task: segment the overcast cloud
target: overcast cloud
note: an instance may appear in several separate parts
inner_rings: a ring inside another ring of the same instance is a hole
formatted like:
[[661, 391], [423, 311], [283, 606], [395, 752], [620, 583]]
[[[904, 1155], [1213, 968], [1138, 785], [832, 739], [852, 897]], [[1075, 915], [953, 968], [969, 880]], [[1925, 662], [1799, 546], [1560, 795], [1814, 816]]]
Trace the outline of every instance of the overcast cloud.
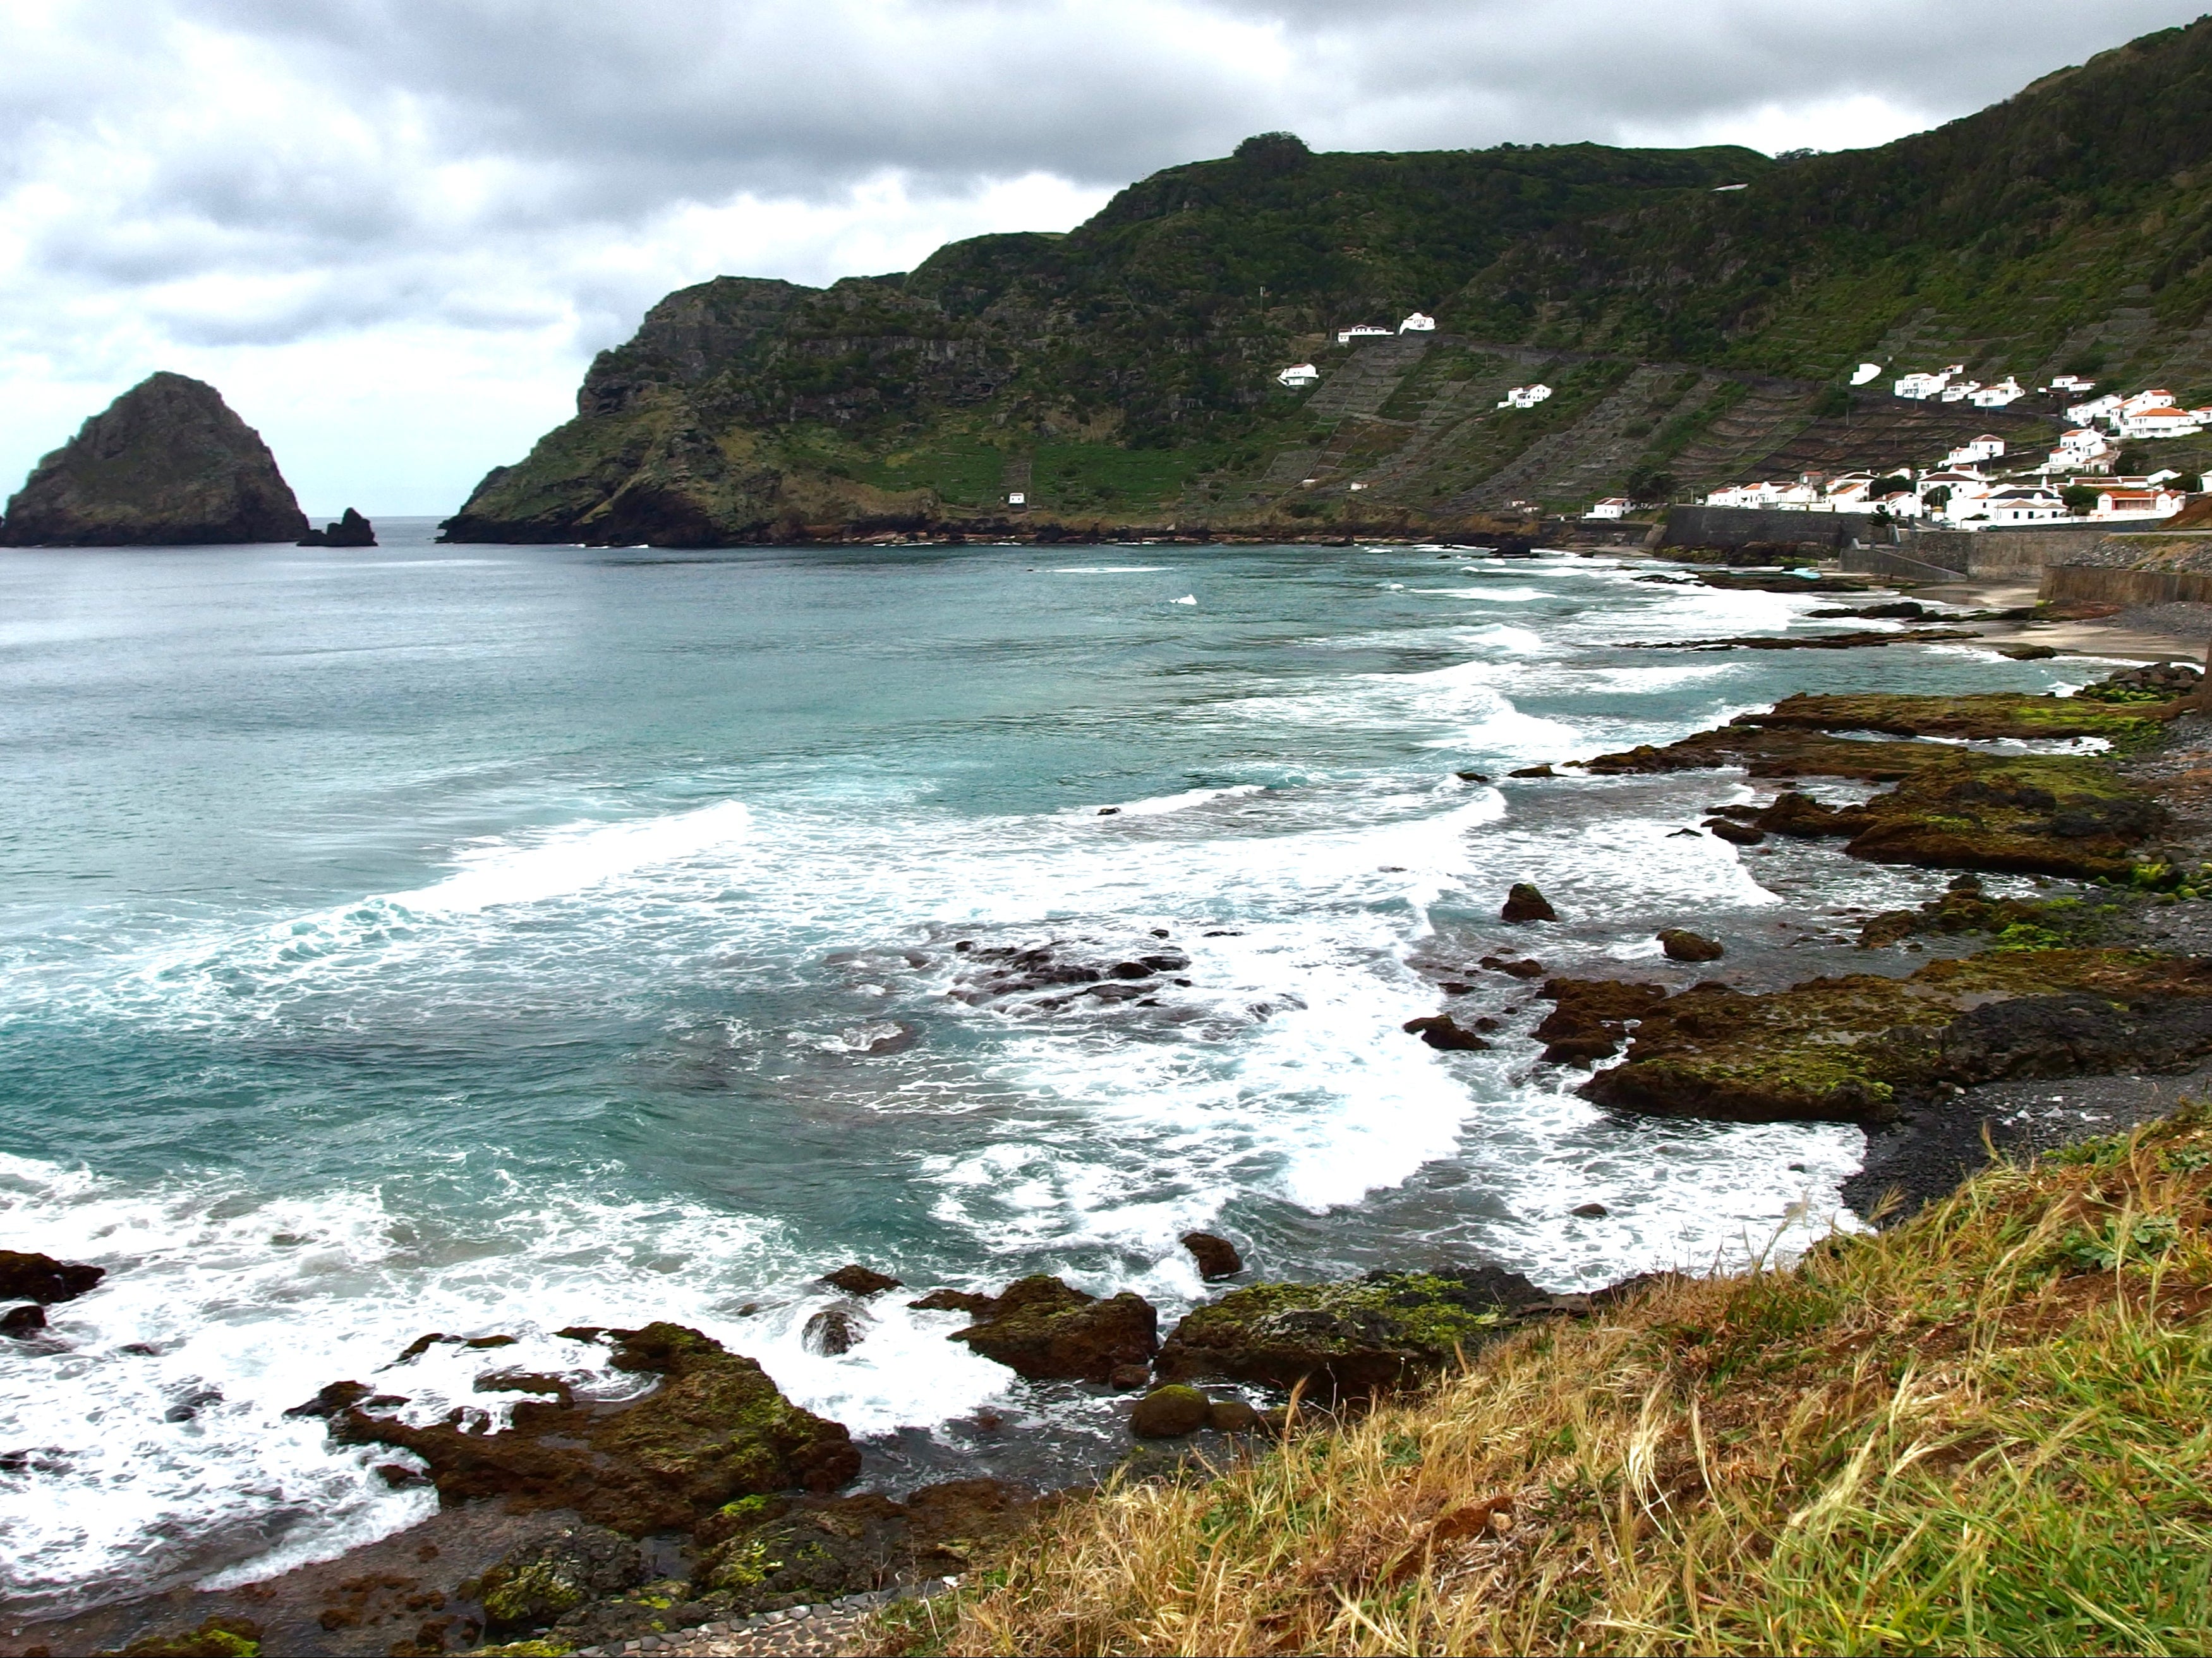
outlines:
[[1323, 149], [1458, 148], [1512, 141], [1840, 148], [1876, 143], [1983, 106], [2054, 69], [2195, 13], [2172, 0], [0, 0], [0, 491], [118, 392], [158, 367], [209, 378], [270, 440], [310, 511], [450, 512], [478, 476], [568, 414], [582, 365], [669, 288], [727, 271], [811, 282], [908, 268], [944, 240], [994, 229], [1068, 228], [1124, 183], [1167, 164], [1223, 154], [1249, 132], [1287, 126]]

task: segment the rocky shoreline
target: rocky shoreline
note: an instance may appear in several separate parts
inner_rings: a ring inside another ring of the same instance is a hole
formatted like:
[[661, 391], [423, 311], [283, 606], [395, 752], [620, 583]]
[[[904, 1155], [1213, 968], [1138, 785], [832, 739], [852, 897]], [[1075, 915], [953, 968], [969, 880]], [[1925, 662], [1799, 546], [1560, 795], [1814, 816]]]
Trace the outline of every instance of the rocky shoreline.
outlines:
[[[1839, 1121], [1869, 1130], [1867, 1164], [1844, 1193], [1861, 1216], [1887, 1223], [1955, 1187], [1994, 1147], [2029, 1153], [2156, 1114], [2212, 1068], [2212, 923], [2198, 916], [2212, 890], [2212, 719], [2194, 669], [2126, 670], [2074, 695], [1797, 696], [1674, 743], [1525, 769], [1529, 782], [1732, 770], [1767, 798], [1714, 809], [1695, 833], [1743, 846], [1829, 843], [1848, 859], [1958, 872], [1939, 898], [1865, 918], [1852, 946], [1866, 970], [1815, 977], [1737, 972], [1733, 944], [1677, 927], [1660, 932], [1663, 977], [1571, 977], [1536, 959], [1558, 913], [1534, 887], [1515, 886], [1498, 915], [1523, 951], [1421, 964], [1440, 988], [1438, 1012], [1407, 1022], [1407, 1037], [1446, 1051], [1485, 1049], [1529, 1024], [1541, 1067], [1589, 1072], [1578, 1091], [1609, 1110], [1734, 1121]], [[424, 1334], [368, 1382], [337, 1377], [290, 1414], [325, 1421], [334, 1446], [378, 1448], [386, 1483], [434, 1487], [438, 1513], [352, 1554], [230, 1591], [179, 1591], [16, 1631], [0, 1655], [107, 1651], [148, 1658], [201, 1655], [834, 1650], [890, 1598], [945, 1585], [1056, 1500], [990, 1479], [841, 1496], [863, 1472], [863, 1452], [843, 1426], [793, 1406], [758, 1364], [692, 1328], [565, 1328], [580, 1358], [652, 1384], [618, 1402], [585, 1397], [564, 1375], [522, 1373], [500, 1359], [511, 1337]], [[1126, 1400], [1132, 1477], [1182, 1470], [1194, 1450], [1217, 1456], [1294, 1431], [1297, 1409], [1317, 1419], [1437, 1376], [1521, 1327], [1600, 1314], [1643, 1280], [1590, 1295], [1555, 1295], [1498, 1267], [1453, 1262], [1319, 1284], [1255, 1279], [1229, 1239], [1193, 1233], [1182, 1241], [1215, 1295], [1163, 1333], [1158, 1309], [1131, 1291], [1100, 1297], [1039, 1274], [992, 1292], [933, 1288], [907, 1304], [967, 1316], [947, 1338], [1028, 1379]], [[1129, 994], [1188, 963], [1164, 945], [1158, 955], [1093, 969], [1041, 952], [975, 951], [972, 993]], [[44, 1306], [90, 1289], [100, 1269], [0, 1251], [6, 1338], [39, 1340]], [[806, 1345], [832, 1356], [866, 1339], [869, 1303], [906, 1288], [891, 1273], [853, 1262], [823, 1278], [837, 1297], [807, 1323]], [[465, 1406], [428, 1424], [405, 1419], [407, 1369], [433, 1346], [460, 1353], [506, 1419]], [[1990, 874], [2033, 877], [2036, 896], [1992, 896]], [[1817, 798], [1808, 779], [1866, 788], [1856, 805]], [[1761, 579], [1705, 572], [1717, 586]]]

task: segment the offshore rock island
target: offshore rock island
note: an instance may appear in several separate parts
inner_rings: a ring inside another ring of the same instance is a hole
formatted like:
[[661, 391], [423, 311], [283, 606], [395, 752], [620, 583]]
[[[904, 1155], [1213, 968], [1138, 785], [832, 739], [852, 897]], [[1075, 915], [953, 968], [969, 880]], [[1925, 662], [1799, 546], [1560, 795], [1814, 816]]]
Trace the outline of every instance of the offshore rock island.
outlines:
[[88, 420], [74, 439], [44, 459], [9, 504], [0, 531], [0, 546], [162, 546], [295, 541], [308, 532], [307, 520], [264, 441], [228, 407], [215, 387], [183, 375], [160, 371], [119, 397], [105, 411]]
[[[2199, 22], [2111, 51], [1971, 117], [1873, 149], [1773, 159], [1739, 148], [1647, 151], [1585, 144], [1416, 154], [1316, 154], [1288, 133], [1249, 138], [1230, 158], [1172, 167], [1130, 186], [1071, 233], [988, 235], [945, 246], [910, 272], [842, 280], [825, 288], [724, 276], [661, 300], [632, 339], [591, 365], [573, 419], [484, 479], [446, 529], [447, 540], [694, 545], [883, 538], [1312, 540], [1494, 537], [1537, 514], [1680, 498], [1744, 477], [1887, 471], [1994, 432], [2019, 451], [2061, 435], [2066, 398], [2037, 394], [1999, 408], [1903, 398], [1858, 380], [1858, 364], [1954, 360], [1981, 374], [2054, 381], [2093, 374], [2185, 386], [2212, 380], [2203, 102], [2212, 27]], [[2169, 466], [2209, 459], [2188, 439], [2159, 451]]]

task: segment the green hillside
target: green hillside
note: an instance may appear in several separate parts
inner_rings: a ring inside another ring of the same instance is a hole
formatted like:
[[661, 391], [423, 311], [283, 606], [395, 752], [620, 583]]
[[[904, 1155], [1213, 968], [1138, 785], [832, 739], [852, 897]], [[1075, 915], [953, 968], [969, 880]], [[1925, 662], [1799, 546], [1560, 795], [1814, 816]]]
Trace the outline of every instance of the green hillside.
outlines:
[[[2057, 406], [1933, 410], [1838, 384], [1858, 360], [2042, 376], [2066, 368], [2212, 394], [2211, 21], [2110, 52], [1974, 116], [1880, 149], [1778, 162], [1745, 149], [1630, 150], [1583, 144], [1401, 155], [1316, 155], [1288, 134], [1248, 139], [1231, 158], [1170, 168], [1129, 187], [1074, 232], [988, 236], [949, 245], [911, 272], [808, 287], [727, 276], [672, 294], [586, 374], [575, 417], [481, 485], [447, 529], [452, 540], [720, 543], [883, 533], [1427, 533], [1482, 524], [1516, 502], [1571, 509], [1659, 474], [1698, 488], [1809, 454], [1829, 465], [1894, 465], [1991, 427], [2025, 445], [2050, 431]], [[1356, 322], [1391, 326], [1416, 308], [1441, 318], [1442, 330], [1337, 344], [1334, 331]], [[1498, 410], [1505, 388], [1541, 378], [1557, 394], [1532, 410]], [[1286, 391], [1274, 374], [1298, 360], [1318, 366], [1318, 386]]]

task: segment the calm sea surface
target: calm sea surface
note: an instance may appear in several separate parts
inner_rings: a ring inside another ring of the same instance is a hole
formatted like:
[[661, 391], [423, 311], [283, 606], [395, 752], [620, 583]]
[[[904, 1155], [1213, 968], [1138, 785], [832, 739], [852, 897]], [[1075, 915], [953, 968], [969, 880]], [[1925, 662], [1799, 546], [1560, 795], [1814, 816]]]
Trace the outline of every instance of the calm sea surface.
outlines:
[[[1838, 908], [1915, 900], [1940, 877], [1848, 866], [1829, 848], [1737, 849], [1676, 831], [1744, 790], [1741, 776], [1485, 784], [1458, 778], [1677, 737], [1796, 689], [2066, 687], [2088, 666], [2008, 664], [1974, 647], [1789, 654], [1622, 650], [1625, 641], [1864, 624], [1803, 620], [1820, 600], [1639, 581], [1655, 568], [1613, 557], [1475, 562], [1425, 549], [969, 548], [695, 552], [434, 547], [428, 521], [388, 521], [381, 549], [0, 552], [0, 1243], [106, 1265], [106, 1283], [0, 1354], [0, 1579], [16, 1617], [183, 1581], [240, 1581], [403, 1526], [429, 1506], [281, 1412], [337, 1377], [367, 1377], [424, 1332], [523, 1337], [501, 1359], [618, 1394], [555, 1328], [677, 1318], [757, 1356], [793, 1397], [869, 1436], [869, 1478], [890, 1487], [980, 1468], [1050, 1479], [1125, 1442], [1109, 1401], [1024, 1383], [942, 1339], [962, 1321], [879, 1301], [862, 1344], [837, 1358], [801, 1346], [821, 1271], [858, 1258], [925, 1289], [1051, 1271], [1097, 1291], [1137, 1288], [1173, 1316], [1202, 1293], [1176, 1237], [1193, 1226], [1228, 1232], [1273, 1277], [1489, 1258], [1565, 1289], [1660, 1265], [1705, 1266], [1824, 1230], [1863, 1144], [1856, 1129], [1620, 1121], [1581, 1103], [1521, 1034], [1480, 1054], [1437, 1054], [1398, 1029], [1439, 1005], [1433, 977], [1474, 976], [1518, 1033], [1537, 1017], [1528, 987], [1470, 966], [1498, 947], [1610, 970], [1655, 957], [1654, 927], [1685, 921], [1766, 950], [1843, 930]], [[984, 993], [989, 950], [1046, 945], [1079, 964], [1184, 956], [1137, 997]], [[400, 1373], [418, 1415], [503, 1403], [442, 1348]], [[1494, 920], [1506, 884], [1537, 880], [1567, 919], [1531, 935]]]

